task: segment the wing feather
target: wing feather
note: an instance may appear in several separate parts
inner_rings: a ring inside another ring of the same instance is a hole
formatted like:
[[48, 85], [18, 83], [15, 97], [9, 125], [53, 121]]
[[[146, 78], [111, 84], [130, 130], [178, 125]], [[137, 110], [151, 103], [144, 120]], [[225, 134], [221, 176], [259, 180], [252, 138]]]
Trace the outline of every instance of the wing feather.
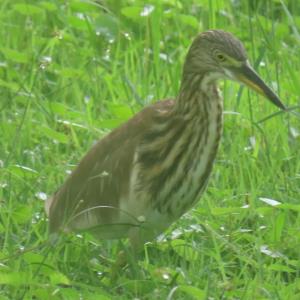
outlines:
[[[120, 207], [121, 200], [124, 208], [124, 201], [128, 201], [130, 186], [130, 178], [132, 170], [135, 151], [157, 115], [163, 109], [171, 109], [173, 105], [173, 100], [158, 102], [144, 109], [124, 124], [113, 131], [95, 144], [83, 158], [77, 167], [68, 178], [59, 190], [50, 198], [46, 202], [46, 211], [49, 216], [49, 227], [50, 233], [56, 232], [60, 229], [65, 230], [84, 229], [94, 229], [100, 232], [104, 238], [111, 238], [124, 236], [126, 231], [126, 224], [121, 223], [125, 220], [130, 220], [130, 212], [123, 211]], [[110, 226], [119, 224], [119, 228], [113, 228]], [[110, 230], [106, 227], [109, 226]]]

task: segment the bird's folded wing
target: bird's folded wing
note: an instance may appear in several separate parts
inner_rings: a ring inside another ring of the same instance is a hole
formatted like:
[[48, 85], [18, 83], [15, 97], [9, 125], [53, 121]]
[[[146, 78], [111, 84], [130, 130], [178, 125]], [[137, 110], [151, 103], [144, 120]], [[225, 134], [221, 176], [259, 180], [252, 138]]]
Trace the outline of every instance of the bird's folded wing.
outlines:
[[127, 212], [120, 209], [120, 201], [124, 208], [124, 201], [128, 201], [128, 197], [130, 185], [130, 177], [133, 166], [134, 155], [135, 151], [156, 115], [166, 105], [173, 106], [169, 100], [163, 102], [158, 102], [144, 109], [123, 125], [113, 131], [95, 144], [83, 158], [77, 167], [58, 191], [52, 197], [47, 200], [46, 207], [46, 211], [49, 217], [50, 227], [50, 233], [60, 230], [87, 229], [100, 225], [113, 224], [127, 218], [122, 218]]

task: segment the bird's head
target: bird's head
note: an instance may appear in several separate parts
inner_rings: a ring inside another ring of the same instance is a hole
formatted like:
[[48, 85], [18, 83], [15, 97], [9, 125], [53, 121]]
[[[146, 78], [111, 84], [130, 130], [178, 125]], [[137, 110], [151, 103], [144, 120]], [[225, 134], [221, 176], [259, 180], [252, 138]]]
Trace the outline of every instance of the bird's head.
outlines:
[[278, 97], [265, 83], [254, 70], [248, 61], [246, 51], [242, 43], [230, 33], [220, 30], [209, 30], [198, 35], [195, 39], [190, 48], [184, 68], [184, 73], [199, 73], [205, 76], [214, 75], [210, 77], [214, 80], [224, 78], [234, 80], [244, 84], [258, 93], [264, 96], [281, 109], [285, 110], [285, 107]]

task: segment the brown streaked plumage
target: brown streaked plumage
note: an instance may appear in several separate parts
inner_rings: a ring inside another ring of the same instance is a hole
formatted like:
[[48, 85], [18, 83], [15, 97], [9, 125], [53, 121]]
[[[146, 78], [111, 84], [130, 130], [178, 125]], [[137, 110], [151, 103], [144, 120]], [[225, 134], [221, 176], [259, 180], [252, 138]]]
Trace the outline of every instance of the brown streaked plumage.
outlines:
[[60, 189], [45, 203], [50, 225], [50, 232], [77, 230], [89, 230], [101, 238], [107, 239], [128, 237], [134, 247], [138, 247], [144, 242], [152, 239], [159, 234], [197, 202], [206, 187], [217, 151], [222, 131], [222, 119], [223, 103], [217, 88], [217, 80], [223, 78], [238, 80], [266, 97], [283, 110], [284, 106], [277, 97], [258, 76], [248, 63], [245, 50], [240, 41], [229, 33], [219, 30], [212, 30], [203, 33], [196, 37], [189, 51], [184, 65], [181, 88], [176, 99], [158, 102], [145, 108], [126, 123], [103, 138], [87, 153]]

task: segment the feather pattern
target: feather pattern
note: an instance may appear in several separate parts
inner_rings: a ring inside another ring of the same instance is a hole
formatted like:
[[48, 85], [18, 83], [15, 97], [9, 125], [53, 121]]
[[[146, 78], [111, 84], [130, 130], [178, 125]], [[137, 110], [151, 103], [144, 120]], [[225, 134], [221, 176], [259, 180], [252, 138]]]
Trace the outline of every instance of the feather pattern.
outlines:
[[63, 185], [46, 203], [46, 210], [49, 216], [50, 232], [77, 230], [89, 230], [101, 238], [107, 239], [128, 237], [135, 248], [139, 247], [142, 243], [155, 237], [183, 214], [198, 201], [207, 184], [217, 152], [222, 132], [222, 120], [223, 102], [217, 87], [217, 79], [224, 78], [239, 79], [268, 98], [280, 108], [285, 108], [276, 95], [265, 84], [250, 66], [241, 42], [228, 33], [218, 30], [212, 30], [201, 34], [194, 40], [187, 55], [184, 66], [181, 87], [177, 98], [158, 102], [144, 109], [120, 127], [114, 130], [92, 147]]

